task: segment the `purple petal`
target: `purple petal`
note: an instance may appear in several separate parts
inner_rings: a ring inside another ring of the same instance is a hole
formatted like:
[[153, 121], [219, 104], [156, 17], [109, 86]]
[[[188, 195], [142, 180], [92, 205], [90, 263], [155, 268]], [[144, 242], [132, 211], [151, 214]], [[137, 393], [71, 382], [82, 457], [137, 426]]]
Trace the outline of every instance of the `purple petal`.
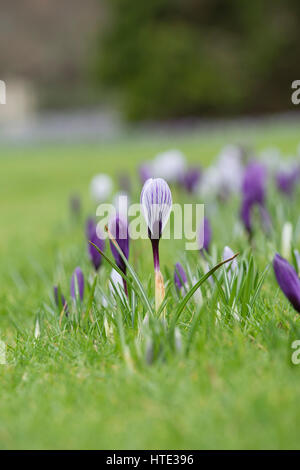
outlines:
[[82, 302], [83, 298], [84, 292], [84, 276], [80, 267], [76, 267], [73, 273], [71, 280], [70, 290], [72, 298], [76, 301], [76, 281], [77, 279], [78, 290], [79, 296]]
[[278, 254], [276, 254], [273, 261], [273, 266], [275, 275], [279, 286], [284, 294], [293, 306], [296, 311], [300, 313], [300, 281], [298, 276], [294, 268], [283, 258]]
[[184, 173], [180, 179], [180, 182], [189, 193], [193, 193], [196, 189], [198, 185], [201, 178], [201, 173], [200, 169], [195, 167], [191, 167]]
[[187, 277], [184, 269], [180, 263], [176, 263], [174, 273], [174, 281], [177, 288], [179, 291], [187, 282]]
[[88, 251], [90, 259], [96, 271], [98, 270], [102, 263], [102, 256], [97, 250], [90, 242], [91, 242], [97, 246], [101, 251], [105, 251], [105, 243], [104, 238], [99, 238], [97, 234], [96, 224], [95, 224], [94, 220], [90, 218], [87, 222], [86, 227], [86, 232], [88, 243]]
[[279, 191], [285, 194], [290, 196], [293, 192], [296, 183], [298, 178], [298, 169], [294, 169], [290, 171], [281, 171], [277, 173], [276, 178], [276, 184]]
[[252, 232], [251, 212], [252, 208], [252, 204], [247, 200], [243, 200], [242, 205], [240, 211], [240, 216], [243, 223], [248, 233], [251, 234]]
[[209, 250], [211, 240], [212, 236], [212, 231], [210, 223], [207, 217], [204, 217], [203, 223], [201, 227], [200, 226], [199, 237], [199, 242], [200, 250], [204, 250], [208, 252]]
[[266, 177], [267, 177], [266, 170], [264, 166], [257, 162], [253, 161], [246, 167], [243, 179], [242, 186], [243, 199], [252, 204], [255, 203], [264, 204], [265, 195]]
[[[127, 260], [129, 256], [129, 243], [128, 224], [126, 219], [120, 215], [118, 215], [109, 221], [109, 230], [112, 235], [118, 244]], [[112, 241], [110, 241], [110, 247], [116, 263], [119, 268], [125, 273], [126, 271], [126, 266], [121, 256]]]

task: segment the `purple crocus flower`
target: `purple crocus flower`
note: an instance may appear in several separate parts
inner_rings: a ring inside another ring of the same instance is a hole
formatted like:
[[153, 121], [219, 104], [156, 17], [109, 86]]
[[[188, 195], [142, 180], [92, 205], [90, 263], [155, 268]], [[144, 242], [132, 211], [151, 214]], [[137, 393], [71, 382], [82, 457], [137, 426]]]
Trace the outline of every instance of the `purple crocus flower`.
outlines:
[[190, 167], [183, 175], [180, 179], [181, 183], [188, 192], [191, 193], [195, 192], [199, 183], [201, 176], [201, 172], [199, 168], [195, 167]]
[[300, 281], [296, 271], [293, 266], [289, 264], [287, 260], [282, 258], [277, 252], [273, 260], [273, 266], [275, 275], [279, 286], [284, 294], [298, 313], [300, 313]]
[[60, 308], [62, 307], [66, 314], [67, 317], [69, 312], [68, 307], [68, 305], [63, 294], [59, 291], [58, 286], [54, 286], [53, 291], [54, 289], [54, 295], [55, 303], [59, 309]]
[[97, 250], [90, 242], [97, 246], [103, 252], [105, 248], [105, 243], [104, 238], [99, 238], [97, 234], [97, 228], [95, 223], [93, 219], [89, 217], [86, 224], [86, 234], [88, 242], [88, 251], [90, 259], [96, 271], [99, 269], [102, 263], [102, 256]]
[[266, 177], [267, 177], [266, 171], [265, 167], [256, 161], [252, 161], [246, 168], [245, 171], [242, 184], [242, 191], [244, 200], [246, 200], [250, 203], [264, 204], [265, 196]]
[[265, 206], [265, 201], [266, 179], [267, 175], [265, 167], [256, 161], [253, 161], [246, 167], [242, 184], [242, 202], [240, 212], [241, 219], [250, 237], [252, 233], [252, 208], [256, 205], [260, 208], [260, 212], [263, 224], [265, 228], [269, 228], [271, 224], [269, 215]]
[[279, 191], [289, 196], [291, 196], [294, 190], [295, 184], [297, 182], [298, 176], [298, 171], [296, 170], [291, 170], [289, 171], [279, 171], [276, 175], [276, 184]]
[[[119, 214], [117, 215], [111, 218], [109, 222], [109, 229], [110, 233], [118, 244], [120, 249], [123, 253], [127, 260], [129, 256], [129, 243], [128, 224], [127, 219]], [[114, 257], [116, 264], [123, 273], [126, 274], [126, 265], [120, 254], [117, 249], [112, 240], [110, 240], [110, 245], [111, 251]], [[125, 279], [123, 278], [124, 289], [127, 296], [127, 285]]]
[[165, 293], [163, 277], [160, 271], [159, 252], [159, 242], [164, 228], [168, 221], [172, 206], [172, 197], [170, 189], [166, 181], [160, 177], [155, 179], [150, 178], [145, 183], [142, 190], [140, 199], [144, 217], [148, 227], [148, 234], [151, 241], [153, 254], [155, 277], [155, 301], [156, 309], [157, 311], [163, 300]]
[[180, 263], [176, 263], [175, 265], [174, 276], [174, 281], [175, 285], [179, 292], [182, 288], [184, 288], [187, 282], [187, 277], [184, 269]]
[[212, 231], [210, 223], [208, 218], [206, 217], [205, 216], [199, 232], [199, 241], [200, 251], [205, 250], [203, 251], [209, 252], [209, 249], [212, 236]]
[[70, 289], [71, 295], [74, 300], [76, 300], [76, 285], [77, 283], [79, 297], [81, 301], [83, 300], [84, 290], [84, 276], [82, 271], [80, 267], [76, 267], [73, 273], [71, 280]]

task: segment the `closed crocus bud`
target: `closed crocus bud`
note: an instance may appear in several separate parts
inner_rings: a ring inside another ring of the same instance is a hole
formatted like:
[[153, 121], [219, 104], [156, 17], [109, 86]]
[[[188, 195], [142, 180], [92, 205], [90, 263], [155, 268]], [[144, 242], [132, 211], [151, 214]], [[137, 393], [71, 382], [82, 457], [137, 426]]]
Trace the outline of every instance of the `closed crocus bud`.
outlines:
[[252, 233], [252, 220], [251, 218], [252, 204], [251, 202], [247, 200], [243, 200], [242, 203], [242, 205], [240, 211], [240, 216], [245, 228], [249, 235], [253, 234]]
[[104, 174], [99, 174], [95, 176], [94, 176], [91, 182], [90, 187], [90, 191], [92, 199], [97, 203], [105, 202], [110, 196], [112, 192], [113, 187], [113, 183], [111, 178], [108, 175]]
[[59, 291], [58, 286], [54, 286], [53, 291], [54, 289], [54, 296], [55, 304], [56, 304], [58, 308], [60, 308], [64, 309], [67, 317], [69, 312], [67, 303], [63, 294]]
[[265, 200], [266, 178], [267, 177], [266, 168], [258, 162], [252, 161], [247, 167], [244, 174], [242, 186], [242, 203], [240, 213], [241, 219], [250, 237], [252, 236], [252, 210], [254, 206], [258, 206], [263, 227], [268, 232], [271, 228], [271, 220], [268, 212], [265, 206]]
[[275, 275], [279, 286], [284, 294], [298, 313], [300, 313], [300, 281], [296, 271], [288, 262], [277, 253], [273, 260], [273, 266]]
[[209, 250], [211, 240], [212, 236], [212, 231], [210, 223], [207, 217], [204, 217], [203, 223], [201, 224], [199, 232], [199, 241], [200, 251], [204, 250], [204, 251], [208, 252]]
[[[121, 214], [117, 214], [117, 215], [111, 218], [108, 225], [110, 234], [118, 245], [126, 259], [128, 259], [129, 255], [129, 239], [127, 218], [123, 217]], [[110, 247], [115, 260], [116, 264], [123, 273], [126, 274], [126, 265], [115, 245], [113, 240], [110, 240]], [[124, 289], [127, 296], [127, 285], [125, 280], [123, 278]]]
[[153, 162], [153, 175], [158, 178], [162, 178], [170, 183], [179, 181], [185, 171], [186, 165], [186, 160], [184, 154], [180, 151], [176, 149], [172, 149], [162, 153], [158, 154], [155, 158]]
[[83, 300], [84, 292], [84, 276], [82, 271], [80, 267], [76, 267], [73, 273], [71, 280], [70, 290], [72, 298], [76, 301], [77, 293], [77, 287], [78, 289], [78, 294], [81, 301]]
[[175, 265], [174, 276], [174, 282], [176, 287], [179, 291], [186, 286], [187, 282], [187, 277], [184, 269], [180, 263], [176, 263]]
[[97, 250], [90, 242], [91, 242], [95, 245], [103, 252], [105, 248], [105, 243], [104, 236], [99, 238], [97, 232], [97, 228], [95, 223], [93, 219], [89, 217], [86, 224], [86, 234], [88, 242], [88, 253], [91, 261], [96, 271], [99, 269], [102, 263], [102, 255]]
[[[238, 264], [236, 258], [230, 262], [228, 269], [228, 276], [230, 280], [231, 278], [231, 277], [234, 273], [238, 272]], [[223, 252], [223, 260], [229, 259], [230, 258], [234, 256], [234, 253], [230, 247], [226, 246], [225, 245]]]
[[233, 192], [236, 192], [240, 190], [242, 177], [244, 169], [243, 166], [243, 158], [245, 151], [241, 146], [235, 145], [228, 145], [223, 148], [218, 158], [216, 165], [220, 180], [220, 185], [218, 189], [218, 193], [220, 197], [225, 196]]
[[265, 167], [261, 164], [255, 161], [249, 163], [245, 170], [242, 184], [242, 188], [243, 198], [249, 202], [252, 203], [264, 204], [265, 195], [266, 179], [267, 175]]
[[159, 242], [164, 228], [168, 221], [172, 206], [172, 197], [170, 189], [166, 181], [161, 178], [153, 179], [151, 178], [145, 182], [141, 194], [141, 204], [145, 220], [148, 227], [148, 234], [152, 244], [153, 255], [155, 275], [155, 286], [156, 308], [157, 310], [164, 297], [164, 284], [162, 275], [160, 271], [159, 256]]
[[113, 294], [116, 290], [120, 295], [123, 289], [123, 279], [121, 275], [114, 269], [112, 269], [110, 277], [109, 286], [109, 288], [112, 294]]

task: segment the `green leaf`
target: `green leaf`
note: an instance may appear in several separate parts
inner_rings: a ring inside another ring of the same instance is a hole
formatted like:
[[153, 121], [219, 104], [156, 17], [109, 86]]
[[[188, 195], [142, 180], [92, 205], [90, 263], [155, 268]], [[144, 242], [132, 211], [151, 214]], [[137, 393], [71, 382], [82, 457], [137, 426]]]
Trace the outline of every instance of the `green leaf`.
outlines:
[[153, 309], [150, 303], [142, 284], [134, 270], [124, 255], [117, 242], [114, 239], [115, 246], [123, 260], [135, 283], [136, 289], [132, 284], [131, 280], [119, 269], [117, 265], [110, 260], [95, 244], [89, 241], [97, 250], [112, 267], [128, 282], [139, 296], [144, 304], [147, 310], [153, 315]]
[[230, 261], [231, 261], [239, 255], [239, 252], [232, 257], [225, 260], [219, 263], [215, 266], [202, 277], [189, 291], [180, 303], [175, 314], [174, 319], [174, 326], [177, 322], [177, 321], [181, 314], [185, 306], [190, 299], [201, 285], [216, 271], [224, 264]]

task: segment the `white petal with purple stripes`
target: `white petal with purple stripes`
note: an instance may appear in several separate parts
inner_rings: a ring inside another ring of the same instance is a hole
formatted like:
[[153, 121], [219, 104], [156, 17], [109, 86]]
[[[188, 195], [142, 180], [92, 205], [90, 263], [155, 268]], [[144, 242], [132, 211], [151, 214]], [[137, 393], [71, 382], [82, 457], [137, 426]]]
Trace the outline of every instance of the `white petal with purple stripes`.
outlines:
[[167, 223], [172, 207], [172, 197], [170, 189], [166, 181], [161, 178], [154, 179], [150, 178], [144, 184], [141, 194], [141, 203], [144, 216], [149, 229], [154, 238], [160, 238], [162, 232]]

